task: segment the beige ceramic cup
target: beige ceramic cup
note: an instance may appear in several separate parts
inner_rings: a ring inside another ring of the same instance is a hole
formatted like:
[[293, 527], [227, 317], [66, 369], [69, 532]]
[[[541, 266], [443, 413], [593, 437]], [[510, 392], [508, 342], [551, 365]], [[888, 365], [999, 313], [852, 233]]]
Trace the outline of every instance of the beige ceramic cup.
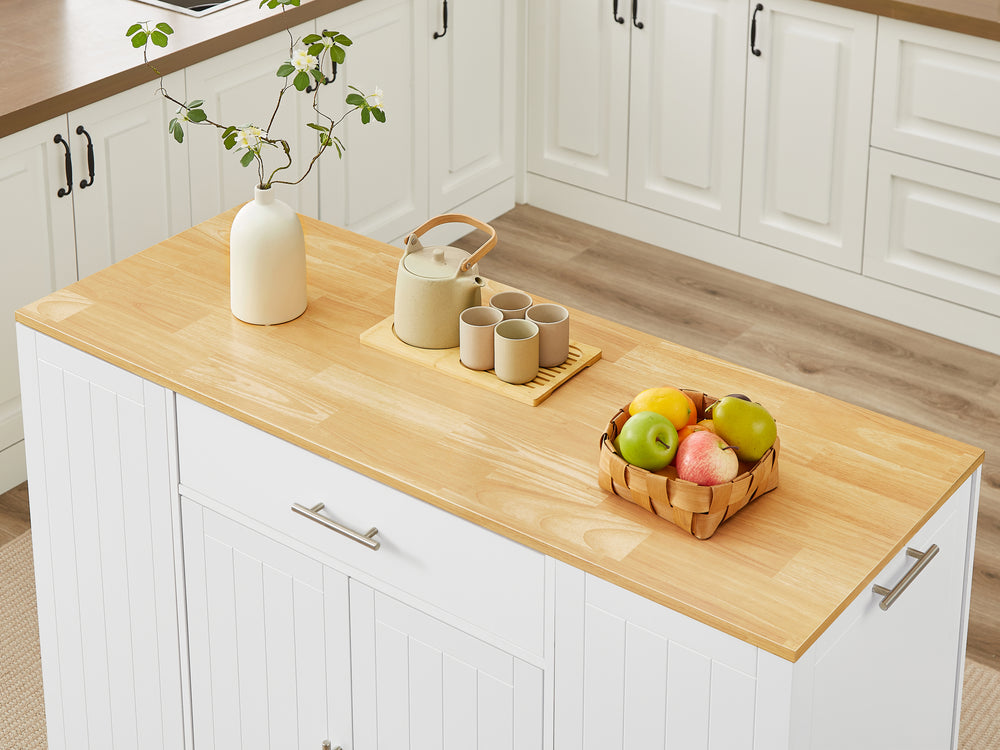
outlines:
[[539, 336], [538, 326], [531, 321], [520, 319], [506, 319], [496, 325], [494, 336], [494, 369], [498, 378], [511, 384], [521, 384], [529, 382], [535, 378], [538, 372]]
[[460, 343], [460, 361], [467, 367], [474, 370], [488, 370], [494, 368], [494, 328], [503, 319], [502, 312], [498, 309], [486, 306], [472, 306], [461, 312], [459, 325]]
[[504, 319], [511, 319], [515, 318], [524, 319], [526, 310], [532, 305], [533, 300], [528, 294], [518, 291], [505, 291], [493, 295], [489, 302], [490, 306], [500, 310], [503, 314]]
[[569, 349], [569, 314], [567, 309], [560, 305], [549, 303], [535, 304], [526, 311], [526, 319], [536, 323], [539, 329], [539, 367], [556, 367], [563, 364], [568, 357]]

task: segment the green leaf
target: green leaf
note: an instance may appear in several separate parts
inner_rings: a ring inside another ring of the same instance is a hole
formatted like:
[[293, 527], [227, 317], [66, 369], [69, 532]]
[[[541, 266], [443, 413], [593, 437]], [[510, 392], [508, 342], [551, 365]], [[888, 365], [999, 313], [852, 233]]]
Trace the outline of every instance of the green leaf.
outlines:
[[322, 40], [322, 36], [315, 34], [310, 34], [305, 36], [301, 40], [303, 44], [311, 45]]
[[330, 55], [332, 60], [339, 64], [343, 64], [346, 58], [346, 53], [344, 49], [337, 46], [335, 46], [330, 49]]
[[311, 44], [307, 49], [308, 55], [318, 56], [325, 49], [325, 45], [320, 42], [320, 43]]
[[243, 167], [247, 167], [253, 162], [254, 158], [254, 153], [251, 151], [247, 151], [242, 157], [240, 162]]
[[329, 128], [325, 126], [315, 123], [309, 122], [311, 123], [306, 123], [307, 127], [311, 128], [324, 133], [329, 132]]
[[235, 133], [231, 134], [223, 139], [223, 144], [226, 150], [230, 150], [235, 146], [237, 137]]
[[237, 129], [236, 126], [229, 126], [223, 131], [222, 138], [225, 139], [232, 135], [236, 133]]
[[207, 118], [206, 114], [203, 110], [198, 108], [189, 109], [187, 114], [188, 120], [194, 123], [204, 122]]
[[371, 111], [376, 120], [381, 123], [385, 123], [386, 117], [384, 111], [378, 108], [372, 108]]
[[351, 46], [353, 43], [350, 38], [343, 34], [338, 34], [334, 38], [334, 42], [341, 45], [346, 46]]
[[159, 31], [154, 30], [149, 37], [154, 45], [162, 48], [166, 47], [168, 43], [168, 39], [166, 35]]
[[194, 100], [188, 103], [187, 108], [201, 108], [204, 104], [204, 100]]
[[364, 96], [356, 93], [352, 93], [347, 96], [345, 101], [348, 105], [363, 107], [366, 101]]
[[285, 78], [295, 72], [295, 67], [289, 62], [285, 62], [277, 69], [276, 75], [279, 77]]
[[363, 108], [361, 112], [361, 120], [363, 124], [369, 124], [371, 115], [371, 110], [367, 108]]
[[143, 28], [142, 24], [138, 23], [135, 23], [126, 30], [125, 36], [130, 37], [137, 32]]
[[362, 90], [357, 87], [353, 85], [348, 84], [348, 88], [358, 93], [363, 95], [364, 93]]
[[309, 74], [304, 71], [299, 71], [293, 80], [294, 87], [299, 91], [303, 91], [309, 86]]
[[316, 81], [319, 85], [325, 85], [326, 81], [326, 78], [322, 71], [321, 72], [317, 67], [309, 71], [309, 73]]
[[132, 36], [132, 47], [137, 48], [145, 46], [147, 39], [148, 34], [144, 31], [139, 31]]
[[174, 30], [165, 22], [157, 23], [155, 28], [167, 35], [173, 34]]

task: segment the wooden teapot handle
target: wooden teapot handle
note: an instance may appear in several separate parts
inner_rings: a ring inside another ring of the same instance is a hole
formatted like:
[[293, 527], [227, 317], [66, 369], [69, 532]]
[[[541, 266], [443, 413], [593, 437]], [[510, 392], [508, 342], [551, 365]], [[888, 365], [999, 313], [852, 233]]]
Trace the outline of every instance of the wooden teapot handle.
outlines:
[[411, 237], [419, 237], [431, 229], [440, 225], [448, 223], [465, 223], [485, 232], [490, 235], [486, 242], [458, 267], [460, 272], [465, 272], [485, 256], [497, 244], [497, 235], [495, 229], [486, 223], [467, 215], [454, 213], [455, 214], [442, 214], [427, 221], [407, 236], [404, 244], [408, 244]]

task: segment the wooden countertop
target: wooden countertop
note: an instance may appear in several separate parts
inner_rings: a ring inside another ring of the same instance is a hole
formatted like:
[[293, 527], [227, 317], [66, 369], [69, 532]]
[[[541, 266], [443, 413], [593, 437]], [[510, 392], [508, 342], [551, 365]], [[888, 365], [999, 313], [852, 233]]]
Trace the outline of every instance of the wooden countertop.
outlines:
[[[303, 217], [309, 251], [309, 307], [301, 318], [277, 327], [253, 327], [231, 317], [228, 301], [228, 232], [234, 212], [228, 212], [17, 311], [18, 321], [227, 414], [788, 659], [796, 660], [854, 596], [869, 586], [876, 573], [984, 460], [981, 450], [573, 309], [571, 337], [603, 349], [602, 358], [534, 408], [362, 344], [359, 335], [391, 314], [399, 249]], [[766, 405], [777, 419], [782, 445], [779, 486], [724, 523], [710, 540], [699, 541], [669, 523], [597, 487], [599, 440], [611, 415], [645, 387], [671, 384], [718, 394], [743, 391]], [[387, 453], [386, 439], [402, 448]]]
[[[249, 0], [198, 19], [132, 0], [0, 0], [0, 49], [4, 50], [3, 65], [0, 69], [0, 138], [154, 79], [124, 37], [125, 28], [139, 20], [167, 21], [176, 30], [165, 55], [156, 59], [158, 67], [166, 74], [280, 31], [287, 22], [301, 23], [359, 0], [302, 0], [302, 6], [283, 11], [259, 9], [257, 0]], [[815, 0], [817, 1], [1000, 41], [1000, 0]]]

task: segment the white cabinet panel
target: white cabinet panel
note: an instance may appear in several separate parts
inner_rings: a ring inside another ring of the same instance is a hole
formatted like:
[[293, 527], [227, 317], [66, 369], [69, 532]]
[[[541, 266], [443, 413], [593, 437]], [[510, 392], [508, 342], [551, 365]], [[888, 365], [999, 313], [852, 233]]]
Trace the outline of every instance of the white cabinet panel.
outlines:
[[888, 19], [880, 19], [872, 134], [873, 145], [1000, 178], [1000, 43], [994, 41]]
[[341, 112], [349, 83], [368, 94], [378, 87], [384, 91], [385, 123], [362, 124], [355, 114], [336, 129], [346, 148], [343, 160], [325, 157], [320, 164], [320, 219], [386, 242], [415, 229], [427, 219], [427, 99], [425, 63], [428, 39], [423, 33], [423, 23], [415, 24], [414, 5], [410, 0], [367, 0], [317, 20], [317, 26], [343, 32], [354, 41], [335, 83], [327, 87], [330, 99]]
[[867, 153], [868, 149], [875, 45], [876, 16], [803, 0], [774, 0], [756, 14], [757, 28], [756, 43], [762, 55], [752, 57], [748, 66], [741, 235], [850, 270], [860, 271], [864, 223]]
[[[171, 138], [165, 128], [176, 107], [157, 94], [157, 82], [151, 82], [72, 112], [69, 117], [70, 139], [73, 144], [75, 185], [73, 193], [79, 278], [83, 278], [96, 271], [144, 249], [190, 226], [189, 179], [186, 149]], [[165, 77], [163, 85], [178, 98], [183, 98], [184, 77], [181, 72]], [[93, 180], [90, 179], [89, 150], [91, 143], [94, 160]]]
[[303, 555], [185, 498], [183, 506], [184, 538], [195, 746], [202, 749], [318, 748], [326, 738], [349, 749], [351, 735], [348, 582], [345, 576]]
[[660, 0], [641, 4], [644, 28], [632, 32], [628, 190], [629, 201], [734, 233], [738, 232], [742, 160], [747, 21], [746, 3], [735, 0]]
[[15, 310], [76, 280], [72, 194], [59, 196], [67, 187], [64, 145], [53, 142], [56, 135], [68, 141], [66, 117], [59, 117], [0, 140], [0, 201], [4, 207], [3, 221], [7, 239], [0, 247], [0, 317], [0, 451], [20, 441], [23, 437], [14, 318]]
[[[305, 24], [271, 36], [191, 66], [185, 70], [188, 99], [204, 99], [204, 109], [210, 120], [225, 125], [255, 125], [289, 142], [294, 163], [292, 167], [279, 173], [276, 179], [298, 180], [317, 148], [316, 132], [306, 126], [316, 119], [311, 109], [312, 95], [292, 88], [285, 92], [276, 117], [273, 112], [284, 81], [275, 74], [282, 61], [289, 59], [291, 42], [313, 32], [313, 24]], [[189, 125], [186, 132], [191, 168], [191, 199], [193, 222], [197, 223], [251, 200], [259, 178], [255, 162], [244, 168], [239, 162], [243, 152], [227, 151], [222, 144], [221, 130], [206, 124]], [[296, 186], [275, 184], [276, 196], [300, 213], [317, 217], [317, 176], [315, 166], [309, 176]], [[276, 149], [265, 149], [267, 174], [288, 160]], [[336, 107], [338, 98], [328, 87], [321, 92], [321, 103]]]
[[528, 84], [527, 120], [528, 134], [527, 166], [530, 171], [618, 198], [625, 198], [628, 137], [629, 23], [624, 22], [630, 12], [625, 1], [620, 2], [623, 23], [616, 23], [609, 0], [536, 0], [527, 4]]
[[181, 670], [174, 543], [175, 496], [171, 492], [170, 418], [173, 403], [164, 389], [20, 326], [18, 336], [27, 443], [35, 569], [49, 748], [174, 749], [184, 747]]
[[864, 270], [865, 274], [1000, 316], [1000, 181], [987, 177], [872, 148]]
[[442, 31], [441, 0], [433, 0], [424, 33], [428, 41], [429, 117], [429, 148], [430, 210], [431, 215], [443, 213], [514, 175], [515, 116], [519, 108], [515, 100], [516, 54], [516, 3], [511, 0], [478, 0], [474, 2], [452, 2], [449, 6], [448, 31], [436, 39], [433, 35]]
[[539, 750], [542, 746], [542, 671], [459, 630], [352, 580], [350, 602], [352, 649], [352, 671], [355, 676], [354, 713], [355, 747], [376, 750], [416, 750], [454, 747], [472, 750]]

